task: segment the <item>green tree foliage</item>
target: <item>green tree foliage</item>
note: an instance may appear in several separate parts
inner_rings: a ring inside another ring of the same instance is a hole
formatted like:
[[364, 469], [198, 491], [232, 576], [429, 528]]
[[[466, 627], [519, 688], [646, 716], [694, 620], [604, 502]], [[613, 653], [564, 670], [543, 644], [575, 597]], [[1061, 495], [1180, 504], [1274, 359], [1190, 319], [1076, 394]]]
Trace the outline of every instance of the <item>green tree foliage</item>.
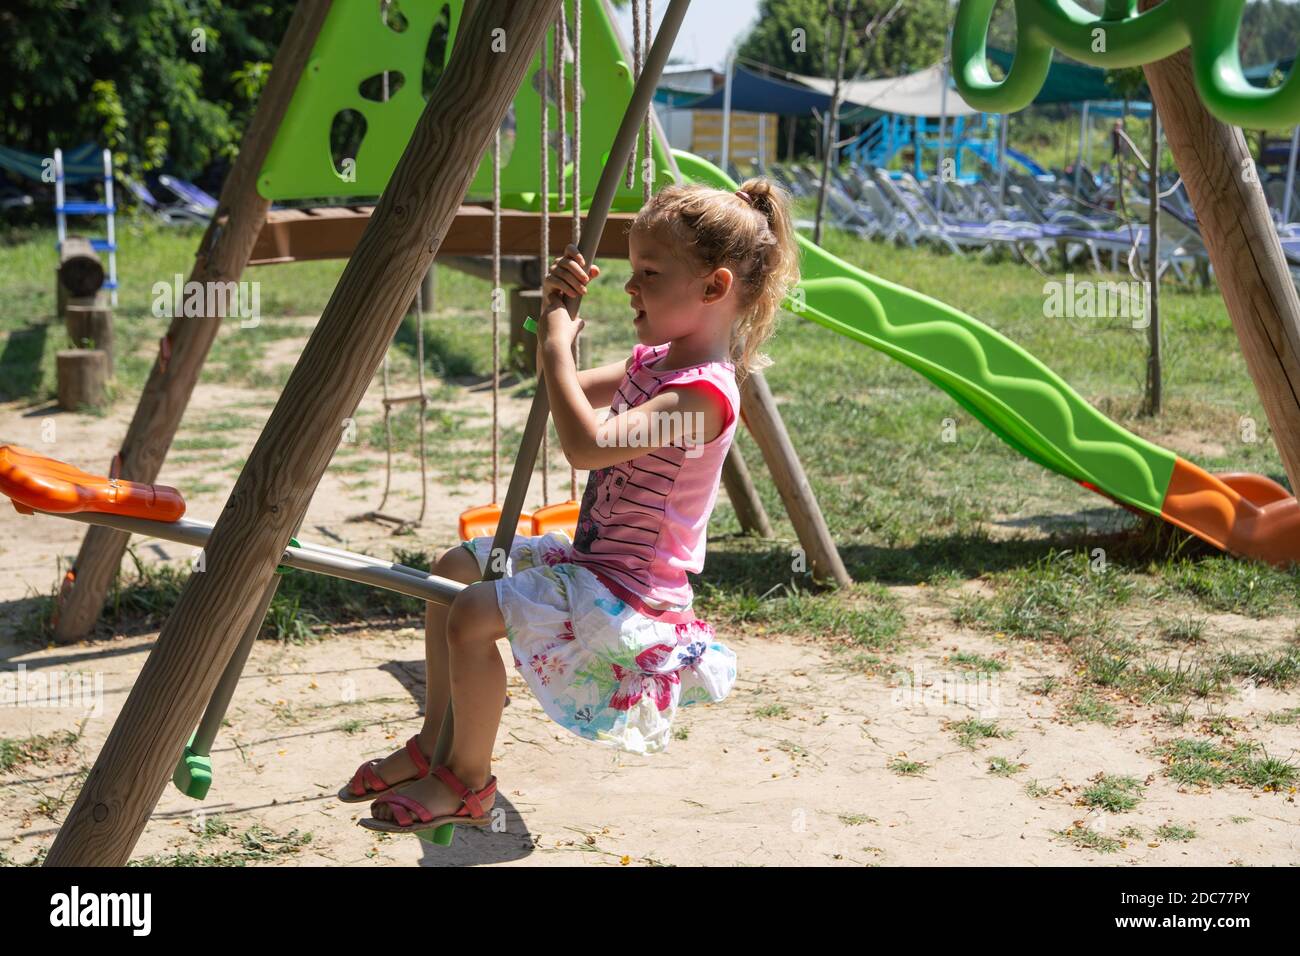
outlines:
[[[860, 75], [872, 77], [900, 75], [932, 65], [942, 57], [949, 14], [946, 0], [905, 0], [903, 7], [873, 43], [864, 47], [863, 35], [868, 23], [894, 6], [894, 0], [857, 0], [850, 18], [850, 39], [846, 57], [846, 76]], [[840, 17], [844, 0], [760, 0], [757, 24], [739, 48], [740, 55], [778, 69], [814, 76], [833, 76], [838, 50]]]
[[214, 160], [232, 156], [269, 70], [269, 64], [292, 11], [292, 4], [243, 0], [6, 0], [0, 13], [0, 141], [3, 145], [47, 155], [57, 146], [70, 147], [89, 140], [113, 149], [120, 162], [136, 172], [159, 167], [164, 162], [183, 175], [195, 175]]

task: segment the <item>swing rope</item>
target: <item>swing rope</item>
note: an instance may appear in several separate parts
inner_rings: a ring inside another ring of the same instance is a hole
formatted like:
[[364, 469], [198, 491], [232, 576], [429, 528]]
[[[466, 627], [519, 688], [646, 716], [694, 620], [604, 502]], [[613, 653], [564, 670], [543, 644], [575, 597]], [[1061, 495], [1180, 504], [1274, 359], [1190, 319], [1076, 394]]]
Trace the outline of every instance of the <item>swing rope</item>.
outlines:
[[[426, 515], [428, 498], [426, 421], [428, 400], [424, 375], [424, 307], [422, 282], [416, 293], [416, 337], [418, 394], [393, 398], [390, 393], [390, 370], [391, 342], [384, 356], [382, 370], [382, 399], [386, 460], [384, 490], [379, 504], [374, 510], [348, 520], [361, 521], [369, 520], [395, 524], [393, 534], [400, 534], [412, 527], [421, 526]], [[393, 447], [391, 413], [394, 406], [419, 401], [419, 446], [421, 505], [418, 517], [414, 520], [398, 518], [384, 513], [391, 490]], [[386, 103], [390, 97], [389, 73], [385, 70], [382, 74], [381, 100]], [[391, 0], [383, 0], [381, 14], [386, 24]], [[434, 303], [430, 301], [430, 314], [434, 312]]]
[[[653, 176], [651, 110], [647, 108], [643, 124], [642, 139], [643, 154], [642, 183], [643, 203], [648, 203], [651, 197]], [[645, 0], [644, 23], [642, 34], [643, 51], [640, 58], [642, 62], [648, 55], [652, 39], [652, 0]], [[637, 0], [632, 0], [632, 4], [635, 9]]]
[[492, 228], [492, 283], [491, 306], [492, 350], [492, 505], [498, 504], [499, 464], [499, 403], [500, 381], [499, 326], [499, 306], [501, 283], [501, 182], [500, 125], [494, 135], [492, 150], [493, 179]]
[[[549, 267], [549, 92], [548, 45], [544, 36], [540, 47], [539, 82], [540, 104], [540, 251], [542, 271]], [[543, 508], [549, 504], [548, 486], [549, 456], [548, 428], [542, 435], [540, 460]], [[546, 308], [544, 300], [541, 307]]]
[[[574, 3], [573, 30], [573, 122], [572, 223], [572, 243], [576, 246], [580, 244], [582, 230], [581, 221], [581, 107], [582, 97], [581, 74], [581, 0]], [[575, 368], [582, 370], [581, 332], [574, 339]], [[570, 500], [577, 500], [577, 471], [570, 463]], [[561, 16], [565, 9], [561, 4]]]

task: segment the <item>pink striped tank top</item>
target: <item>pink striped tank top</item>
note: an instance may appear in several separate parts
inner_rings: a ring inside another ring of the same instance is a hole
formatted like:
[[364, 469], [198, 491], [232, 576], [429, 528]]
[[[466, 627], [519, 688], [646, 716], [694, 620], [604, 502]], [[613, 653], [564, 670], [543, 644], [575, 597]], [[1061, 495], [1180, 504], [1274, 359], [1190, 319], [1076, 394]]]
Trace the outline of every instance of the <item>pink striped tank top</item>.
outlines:
[[721, 432], [707, 444], [653, 448], [633, 459], [589, 472], [576, 530], [573, 563], [589, 568], [615, 595], [646, 615], [667, 622], [692, 619], [693, 592], [686, 575], [702, 571], [705, 556], [708, 520], [716, 502], [723, 463], [739, 421], [740, 398], [732, 362], [710, 362], [679, 369], [659, 370], [670, 345], [646, 346], [638, 344], [633, 349], [633, 362], [621, 382], [606, 420], [642, 403], [666, 387], [703, 387], [715, 391], [726, 404], [727, 412]]

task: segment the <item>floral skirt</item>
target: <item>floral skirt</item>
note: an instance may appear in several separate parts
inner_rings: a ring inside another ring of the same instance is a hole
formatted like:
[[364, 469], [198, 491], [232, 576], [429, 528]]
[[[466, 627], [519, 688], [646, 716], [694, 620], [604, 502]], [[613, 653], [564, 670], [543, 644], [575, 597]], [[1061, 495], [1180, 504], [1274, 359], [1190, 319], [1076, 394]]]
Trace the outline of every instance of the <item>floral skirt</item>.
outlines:
[[[561, 531], [514, 538], [503, 577], [495, 581], [497, 598], [517, 667], [548, 715], [576, 735], [634, 753], [654, 753], [666, 749], [677, 707], [700, 702], [720, 702], [728, 695], [737, 677], [735, 653], [715, 639], [713, 628], [701, 619], [676, 624], [653, 620], [616, 597], [588, 568], [572, 563], [572, 541]], [[478, 537], [462, 542], [485, 572], [493, 538]]]

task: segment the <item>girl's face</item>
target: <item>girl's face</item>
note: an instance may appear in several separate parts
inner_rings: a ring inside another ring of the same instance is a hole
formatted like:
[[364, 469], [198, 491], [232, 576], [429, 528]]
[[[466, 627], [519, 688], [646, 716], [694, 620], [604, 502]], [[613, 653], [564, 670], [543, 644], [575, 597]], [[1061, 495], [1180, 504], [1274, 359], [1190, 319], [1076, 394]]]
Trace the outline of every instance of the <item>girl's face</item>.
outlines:
[[658, 236], [634, 229], [628, 238], [632, 274], [625, 286], [634, 315], [634, 325], [640, 344], [653, 345], [685, 337], [706, 327], [719, 311], [715, 308], [731, 292], [732, 272], [724, 268], [699, 276]]

